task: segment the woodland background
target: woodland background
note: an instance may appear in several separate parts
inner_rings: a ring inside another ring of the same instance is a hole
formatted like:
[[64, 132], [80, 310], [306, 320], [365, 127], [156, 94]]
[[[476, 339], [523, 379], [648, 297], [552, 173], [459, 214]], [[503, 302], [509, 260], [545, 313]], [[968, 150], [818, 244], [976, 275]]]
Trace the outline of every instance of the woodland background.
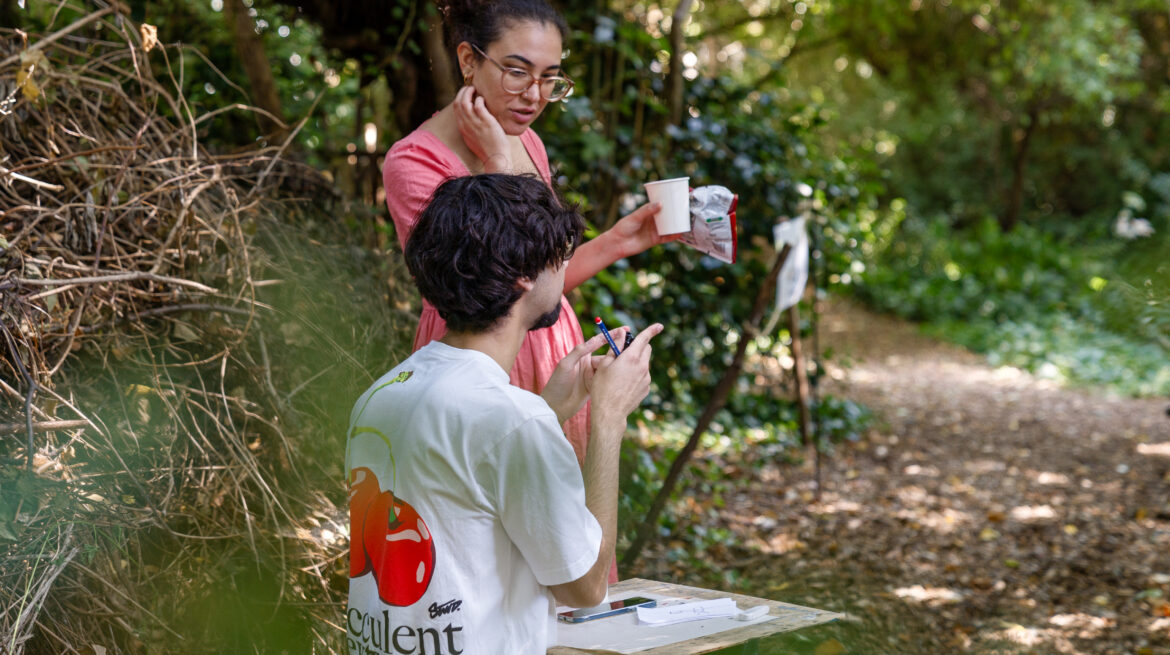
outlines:
[[[454, 95], [456, 81], [433, 3], [423, 0], [373, 2], [0, 0], [0, 397], [0, 652], [341, 652], [347, 542], [342, 454], [346, 418], [356, 394], [408, 352], [418, 307], [385, 208], [379, 170], [385, 150]], [[730, 589], [773, 589], [772, 596], [843, 610], [826, 596], [790, 597], [730, 564], [760, 555], [751, 542], [713, 518], [762, 469], [814, 474], [889, 429], [866, 405], [824, 387], [826, 367], [851, 362], [820, 342], [825, 304], [846, 296], [981, 354], [990, 365], [1110, 396], [1166, 397], [1170, 385], [1170, 6], [1163, 0], [1017, 2], [1012, 0], [637, 2], [555, 2], [573, 28], [564, 64], [577, 89], [538, 121], [559, 186], [601, 231], [640, 202], [641, 182], [687, 174], [694, 185], [721, 184], [739, 193], [739, 262], [729, 266], [670, 245], [615, 264], [572, 296], [579, 313], [637, 326], [660, 320], [671, 328], [655, 341], [654, 387], [623, 451], [623, 572]], [[814, 282], [795, 322], [752, 312], [773, 260], [772, 225], [799, 215], [810, 219]], [[775, 647], [777, 652], [918, 652], [864, 619], [832, 635]], [[808, 364], [814, 411], [802, 419], [791, 371], [797, 358]], [[695, 448], [657, 514], [646, 517], [677, 455]], [[1160, 652], [1167, 642], [1134, 637], [1125, 652]], [[1170, 576], [1139, 599], [1158, 607]], [[796, 494], [788, 502], [811, 507], [818, 498]]]

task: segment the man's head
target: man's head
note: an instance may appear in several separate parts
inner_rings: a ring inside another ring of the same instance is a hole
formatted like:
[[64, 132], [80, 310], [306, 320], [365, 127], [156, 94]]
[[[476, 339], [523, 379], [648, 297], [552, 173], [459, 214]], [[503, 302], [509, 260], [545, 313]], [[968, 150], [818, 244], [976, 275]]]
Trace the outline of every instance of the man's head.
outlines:
[[[509, 314], [522, 295], [544, 275], [559, 271], [578, 245], [583, 232], [583, 220], [575, 209], [562, 203], [542, 180], [536, 177], [490, 174], [449, 179], [438, 187], [413, 230], [405, 248], [407, 266], [423, 297], [433, 305], [452, 331], [475, 333], [486, 331]], [[562, 290], [557, 289], [554, 304], [546, 307], [554, 321]]]

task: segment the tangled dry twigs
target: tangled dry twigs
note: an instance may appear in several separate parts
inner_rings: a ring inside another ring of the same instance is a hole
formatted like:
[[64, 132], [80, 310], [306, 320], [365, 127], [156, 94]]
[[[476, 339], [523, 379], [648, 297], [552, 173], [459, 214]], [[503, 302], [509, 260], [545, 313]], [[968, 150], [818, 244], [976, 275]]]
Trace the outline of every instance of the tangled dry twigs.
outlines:
[[[146, 108], [161, 103], [181, 116], [181, 102], [149, 75], [150, 63], [121, 20], [107, 27], [127, 40], [121, 47], [73, 38], [44, 38], [52, 47], [25, 50], [7, 57], [0, 76], [10, 96], [23, 96], [0, 120], [0, 206], [3, 210], [4, 272], [0, 287], [5, 328], [9, 338], [6, 373], [22, 380], [30, 390], [53, 387], [53, 377], [96, 328], [148, 312], [215, 298], [227, 307], [245, 307], [252, 296], [239, 219], [250, 208], [240, 201], [241, 192], [255, 182], [255, 161], [221, 161], [202, 153], [192, 130], [180, 128]], [[102, 10], [89, 17], [98, 21], [111, 10]]]
[[[314, 176], [284, 159], [282, 146], [225, 157], [210, 155], [198, 141], [200, 127], [224, 109], [195, 116], [173, 78], [151, 73], [169, 66], [165, 46], [148, 53], [137, 29], [111, 5], [40, 37], [0, 29], [0, 333], [0, 608], [0, 653], [69, 652], [192, 650], [256, 638], [256, 632], [223, 630], [256, 608], [290, 638], [331, 653], [339, 633], [330, 624], [344, 537], [335, 502], [305, 481], [301, 467], [314, 446], [296, 442], [311, 430], [299, 429], [293, 396], [336, 378], [360, 379], [365, 371], [352, 343], [386, 341], [354, 328], [350, 344], [314, 321], [343, 310], [320, 311], [307, 303], [303, 289], [278, 293], [279, 278], [343, 261], [315, 242], [312, 262], [272, 224], [276, 189], [287, 176]], [[327, 364], [300, 363], [270, 350], [277, 341], [321, 353]], [[371, 292], [401, 306], [405, 301], [382, 288]], [[179, 626], [201, 611], [199, 628]], [[347, 297], [330, 289], [329, 302], [344, 303]], [[293, 311], [280, 309], [271, 298], [287, 299]]]

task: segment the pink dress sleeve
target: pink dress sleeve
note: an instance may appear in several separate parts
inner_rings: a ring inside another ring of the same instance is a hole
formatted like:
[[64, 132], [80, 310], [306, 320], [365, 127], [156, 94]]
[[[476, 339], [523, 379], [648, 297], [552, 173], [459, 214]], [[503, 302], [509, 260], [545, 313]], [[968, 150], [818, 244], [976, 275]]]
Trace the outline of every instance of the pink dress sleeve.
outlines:
[[433, 135], [425, 130], [419, 129], [394, 144], [388, 153], [382, 170], [386, 202], [395, 226], [400, 245], [404, 248], [406, 241], [418, 218], [438, 186], [448, 179], [471, 174], [462, 161]]

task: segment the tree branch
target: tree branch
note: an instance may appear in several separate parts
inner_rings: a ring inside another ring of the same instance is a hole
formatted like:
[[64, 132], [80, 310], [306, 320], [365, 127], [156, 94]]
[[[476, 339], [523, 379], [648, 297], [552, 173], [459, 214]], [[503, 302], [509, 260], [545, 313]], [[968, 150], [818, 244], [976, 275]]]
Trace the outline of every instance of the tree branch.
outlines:
[[216, 289], [193, 281], [143, 272], [135, 272], [109, 275], [55, 279], [34, 279], [13, 277], [8, 280], [15, 283], [32, 286], [55, 286], [81, 284], [102, 284], [106, 283], [145, 280], [187, 287], [206, 293], [216, 293]]
[[749, 320], [742, 330], [733, 361], [717, 384], [687, 443], [675, 458], [660, 491], [655, 498], [630, 547], [624, 554], [621, 563], [623, 567], [630, 567], [636, 562], [657, 523], [657, 519], [670, 496], [681, 473], [716, 414], [721, 410], [739, 377], [748, 344], [753, 341], [759, 331], [760, 323], [779, 274], [791, 250], [791, 245], [787, 244], [777, 254], [771, 269], [757, 293]]
[[758, 16], [746, 15], [728, 22], [705, 28], [703, 31], [704, 36], [714, 36], [727, 33], [754, 22], [769, 22], [788, 19], [792, 16], [790, 12], [774, 12]]

